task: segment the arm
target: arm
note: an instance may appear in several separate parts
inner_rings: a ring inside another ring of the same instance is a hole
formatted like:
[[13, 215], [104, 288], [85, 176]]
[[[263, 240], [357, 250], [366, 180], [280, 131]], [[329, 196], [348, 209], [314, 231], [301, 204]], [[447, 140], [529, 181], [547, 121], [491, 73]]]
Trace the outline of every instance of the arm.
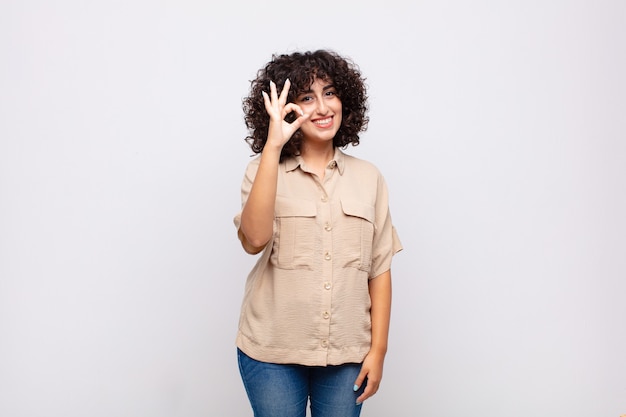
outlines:
[[379, 387], [382, 376], [384, 359], [387, 349], [390, 318], [392, 289], [391, 288], [391, 272], [388, 270], [369, 281], [369, 290], [371, 302], [371, 327], [372, 339], [370, 351], [365, 358], [360, 372], [355, 382], [355, 392], [359, 388], [367, 376], [367, 383], [364, 391], [357, 399], [357, 403], [361, 403], [376, 393]]
[[241, 213], [240, 238], [243, 237], [242, 242], [247, 251], [251, 253], [257, 253], [262, 249], [272, 236], [273, 230], [274, 204], [275, 206], [278, 168], [281, 148], [271, 147], [266, 145], [262, 152], [258, 170], [249, 195]]
[[[293, 134], [309, 116], [304, 115], [300, 107], [293, 103], [286, 103], [290, 83], [287, 79], [279, 97], [274, 83], [270, 82], [270, 94], [263, 92], [265, 107], [269, 115], [270, 121], [267, 140], [262, 152], [258, 170], [247, 200], [242, 210], [240, 229], [240, 238], [243, 237], [242, 242], [247, 251], [251, 253], [257, 253], [267, 244], [273, 233], [274, 208], [276, 196], [278, 169], [281, 151], [284, 144], [290, 139]], [[295, 110], [300, 115], [292, 124], [284, 121], [285, 116]]]

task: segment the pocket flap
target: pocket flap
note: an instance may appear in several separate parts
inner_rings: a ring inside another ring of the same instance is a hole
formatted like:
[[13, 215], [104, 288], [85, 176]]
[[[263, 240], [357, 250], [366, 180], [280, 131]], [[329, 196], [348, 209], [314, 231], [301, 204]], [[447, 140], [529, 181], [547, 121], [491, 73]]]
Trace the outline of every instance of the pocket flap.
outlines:
[[343, 212], [347, 215], [352, 216], [363, 218], [371, 223], [374, 223], [375, 217], [375, 208], [372, 206], [364, 203], [357, 200], [347, 199], [341, 199], [341, 204]]

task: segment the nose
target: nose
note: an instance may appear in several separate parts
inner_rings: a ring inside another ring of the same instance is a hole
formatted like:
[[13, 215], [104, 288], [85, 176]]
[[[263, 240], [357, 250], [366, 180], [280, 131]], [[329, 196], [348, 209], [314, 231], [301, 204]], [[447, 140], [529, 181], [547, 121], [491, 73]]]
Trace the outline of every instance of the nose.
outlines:
[[323, 98], [317, 100], [317, 109], [316, 109], [319, 114], [324, 115], [328, 112], [328, 109], [327, 104]]

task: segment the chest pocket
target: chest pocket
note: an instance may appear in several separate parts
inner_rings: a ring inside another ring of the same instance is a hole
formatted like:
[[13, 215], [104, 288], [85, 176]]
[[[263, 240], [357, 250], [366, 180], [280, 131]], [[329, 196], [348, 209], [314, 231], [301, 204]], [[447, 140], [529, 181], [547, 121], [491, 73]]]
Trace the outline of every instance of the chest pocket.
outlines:
[[368, 272], [371, 268], [374, 231], [375, 211], [374, 207], [365, 203], [355, 200], [341, 198], [341, 206], [344, 217], [340, 223], [340, 229], [336, 235], [338, 246], [340, 250], [342, 262], [340, 263], [345, 267], [351, 267]]
[[270, 260], [277, 268], [286, 269], [313, 269], [313, 265], [316, 237], [316, 216], [317, 210], [315, 202], [307, 200], [289, 199], [277, 196], [275, 207], [275, 219], [276, 225], [274, 239], [274, 243]]

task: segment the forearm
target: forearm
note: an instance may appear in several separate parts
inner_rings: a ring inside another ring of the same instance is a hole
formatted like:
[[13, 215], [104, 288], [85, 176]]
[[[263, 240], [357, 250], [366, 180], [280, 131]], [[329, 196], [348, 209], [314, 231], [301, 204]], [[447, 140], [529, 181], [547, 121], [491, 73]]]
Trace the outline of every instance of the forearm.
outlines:
[[391, 275], [389, 270], [370, 280], [369, 283], [369, 291], [371, 302], [370, 315], [371, 313], [371, 334], [372, 338], [370, 350], [365, 358], [358, 376], [355, 382], [354, 390], [356, 391], [360, 387], [367, 376], [367, 383], [364, 391], [356, 400], [358, 404], [375, 394], [378, 390], [382, 377], [384, 360], [387, 350], [391, 304]]
[[268, 242], [273, 233], [273, 224], [277, 184], [278, 168], [280, 156], [280, 149], [276, 149], [272, 147], [266, 146], [262, 153], [258, 170], [248, 198], [243, 208], [241, 218], [241, 231], [250, 245], [257, 248], [262, 247]]
[[369, 290], [371, 302], [371, 333], [372, 339], [370, 352], [379, 354], [384, 356], [387, 350], [390, 319], [392, 291], [391, 280], [391, 272], [388, 270], [369, 281]]

